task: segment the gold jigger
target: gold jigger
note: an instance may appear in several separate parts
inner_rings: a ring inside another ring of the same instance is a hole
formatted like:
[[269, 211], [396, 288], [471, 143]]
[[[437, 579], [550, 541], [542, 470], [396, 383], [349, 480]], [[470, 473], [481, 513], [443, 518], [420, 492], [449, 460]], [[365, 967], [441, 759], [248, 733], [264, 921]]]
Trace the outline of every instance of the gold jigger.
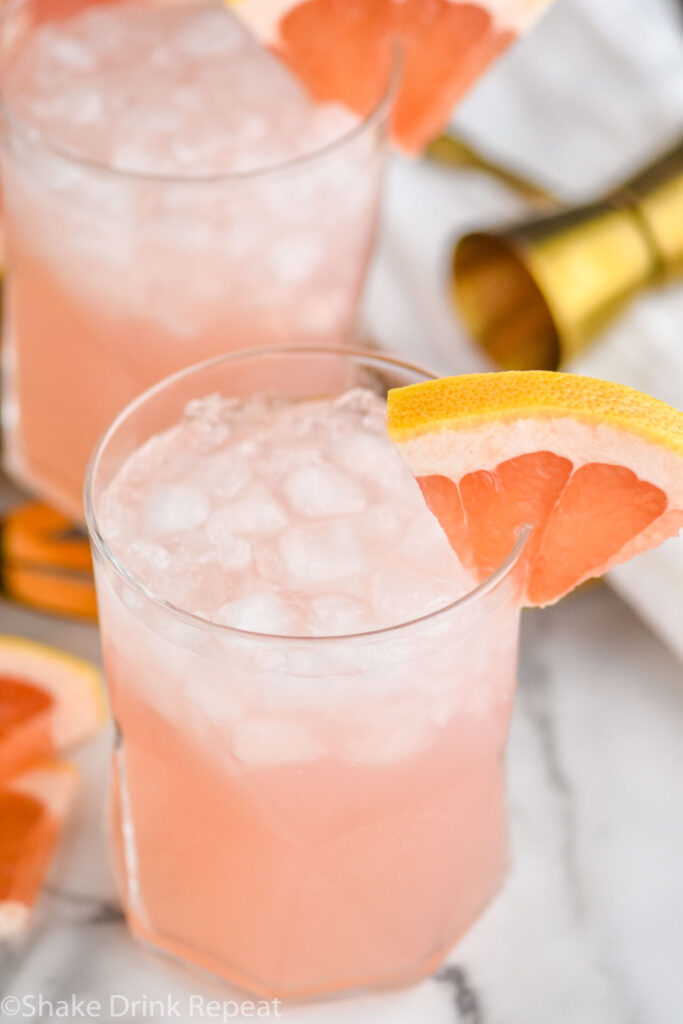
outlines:
[[602, 327], [639, 291], [683, 272], [683, 142], [610, 194], [594, 203], [521, 222], [495, 232], [466, 234], [455, 247], [452, 268], [453, 295], [466, 326], [495, 362], [506, 369], [556, 369], [573, 358]]

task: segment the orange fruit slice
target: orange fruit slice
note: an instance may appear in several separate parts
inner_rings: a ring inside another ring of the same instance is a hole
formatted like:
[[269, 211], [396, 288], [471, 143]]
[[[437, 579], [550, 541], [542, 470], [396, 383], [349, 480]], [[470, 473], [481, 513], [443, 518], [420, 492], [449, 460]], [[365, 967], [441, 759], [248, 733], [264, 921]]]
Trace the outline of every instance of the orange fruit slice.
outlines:
[[524, 31], [549, 0], [518, 0], [506, 3], [481, 0], [476, 3], [453, 0], [227, 0], [230, 5], [271, 48], [288, 64], [316, 99], [342, 102], [361, 115], [367, 115], [380, 99], [386, 85], [392, 46], [398, 43], [402, 52], [401, 79], [394, 112], [393, 131], [395, 140], [407, 151], [418, 151], [441, 129], [457, 100], [511, 42]]
[[25, 769], [37, 759], [51, 756], [71, 748], [93, 734], [106, 717], [106, 707], [100, 674], [92, 664], [48, 646], [14, 636], [0, 636], [0, 781]]
[[463, 375], [392, 390], [388, 398], [388, 432], [417, 479], [429, 508], [439, 520], [459, 558], [477, 581], [485, 578], [503, 561], [523, 523], [533, 527], [528, 546], [527, 605], [551, 604], [583, 580], [595, 576], [676, 534], [683, 526], [683, 413], [623, 385], [570, 374], [534, 371]]
[[43, 762], [28, 773], [5, 783], [0, 789], [0, 940], [19, 934], [26, 928], [61, 830], [62, 822], [72, 802], [77, 780], [77, 771], [74, 766], [55, 762]]
[[82, 536], [70, 521], [50, 507], [40, 502], [25, 502], [11, 509], [0, 519], [0, 589], [10, 599], [59, 614], [96, 619], [96, 601], [90, 547], [86, 536]]

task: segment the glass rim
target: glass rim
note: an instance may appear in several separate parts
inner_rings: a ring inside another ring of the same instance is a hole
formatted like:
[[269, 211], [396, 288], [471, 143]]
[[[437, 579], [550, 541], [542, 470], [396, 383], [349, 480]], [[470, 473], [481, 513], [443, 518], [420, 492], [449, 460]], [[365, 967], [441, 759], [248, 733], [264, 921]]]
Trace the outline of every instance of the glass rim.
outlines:
[[247, 359], [283, 355], [329, 355], [378, 364], [419, 374], [426, 380], [436, 379], [435, 375], [408, 361], [371, 349], [307, 345], [280, 345], [259, 348], [243, 349], [201, 361], [165, 377], [141, 393], [122, 409], [96, 442], [88, 463], [84, 484], [84, 510], [90, 541], [93, 548], [114, 570], [119, 578], [139, 595], [170, 616], [203, 631], [250, 641], [298, 645], [344, 643], [386, 638], [435, 621], [459, 609], [475, 604], [497, 588], [508, 576], [520, 559], [532, 529], [527, 524], [521, 527], [509, 552], [497, 568], [465, 594], [439, 609], [386, 627], [345, 634], [307, 636], [283, 635], [246, 630], [216, 622], [186, 610], [154, 593], [131, 572], [114, 553], [100, 531], [95, 508], [95, 484], [101, 458], [116, 433], [135, 412], [170, 386], [194, 376], [198, 376], [218, 366]]
[[[7, 0], [0, 11], [0, 129], [3, 135], [13, 131], [30, 145], [70, 164], [84, 168], [88, 171], [123, 181], [183, 186], [219, 184], [244, 184], [294, 173], [340, 152], [389, 116], [398, 89], [403, 65], [403, 57], [400, 45], [393, 43], [390, 50], [390, 65], [386, 84], [379, 98], [370, 111], [349, 129], [331, 141], [295, 157], [238, 171], [214, 172], [208, 174], [141, 172], [113, 166], [109, 163], [88, 157], [54, 140], [38, 129], [34, 128], [16, 113], [6, 98], [2, 83], [2, 36], [11, 16], [20, 8], [29, 4], [32, 0]], [[222, 8], [222, 4], [216, 3], [217, 7]]]

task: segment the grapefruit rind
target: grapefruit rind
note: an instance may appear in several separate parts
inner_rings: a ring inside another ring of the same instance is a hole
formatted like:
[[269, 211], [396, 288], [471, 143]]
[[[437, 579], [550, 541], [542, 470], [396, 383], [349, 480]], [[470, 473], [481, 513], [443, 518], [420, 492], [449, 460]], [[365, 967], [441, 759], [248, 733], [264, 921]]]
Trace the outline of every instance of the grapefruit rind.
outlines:
[[629, 467], [639, 478], [660, 487], [667, 495], [670, 509], [683, 508], [683, 414], [664, 403], [625, 386], [578, 375], [543, 371], [506, 371], [445, 378], [389, 391], [386, 429], [417, 477], [438, 473], [457, 481], [469, 472], [493, 470], [501, 461], [547, 450], [570, 460], [576, 468], [596, 461]]
[[[521, 525], [519, 504], [515, 505], [506, 489], [505, 473], [519, 473], [524, 461], [541, 462], [543, 471], [526, 479], [524, 499], [532, 509], [543, 509], [531, 523], [535, 530], [529, 543], [530, 564], [526, 598], [528, 604], [550, 604], [584, 579], [597, 575], [676, 534], [683, 526], [683, 414], [662, 402], [621, 385], [575, 375], [536, 371], [514, 371], [447, 378], [391, 391], [388, 398], [388, 432], [421, 485], [427, 501], [465, 565], [479, 581], [496, 566], [487, 555], [499, 557], [512, 529]], [[542, 506], [542, 488], [549, 486], [544, 469], [556, 471], [560, 463], [567, 465], [567, 477], [548, 505]], [[592, 563], [584, 557], [589, 549], [595, 552], [596, 536], [599, 550]], [[611, 533], [612, 524], [622, 529], [622, 534]], [[566, 519], [567, 506], [573, 510], [574, 518]], [[600, 549], [600, 537], [608, 538]]]
[[4, 783], [2, 789], [30, 796], [37, 800], [56, 818], [61, 821], [67, 813], [72, 803], [79, 777], [79, 772], [76, 766], [68, 762], [44, 760], [36, 764], [31, 770]]
[[89, 662], [50, 646], [20, 637], [0, 634], [0, 679], [4, 676], [24, 681], [46, 692], [54, 701], [51, 717], [52, 739], [55, 751], [64, 751], [89, 738], [107, 718], [107, 709], [101, 675], [97, 668]]
[[485, 421], [499, 422], [503, 419], [536, 418], [568, 418], [595, 425], [607, 425], [631, 432], [683, 456], [683, 414], [665, 403], [624, 385], [574, 374], [530, 370], [472, 374], [444, 378], [392, 390], [388, 397], [388, 431], [394, 442], [421, 434], [431, 434], [438, 430], [460, 430], [478, 426]]
[[32, 908], [17, 900], [0, 901], [0, 941], [12, 939], [24, 933], [28, 927]]

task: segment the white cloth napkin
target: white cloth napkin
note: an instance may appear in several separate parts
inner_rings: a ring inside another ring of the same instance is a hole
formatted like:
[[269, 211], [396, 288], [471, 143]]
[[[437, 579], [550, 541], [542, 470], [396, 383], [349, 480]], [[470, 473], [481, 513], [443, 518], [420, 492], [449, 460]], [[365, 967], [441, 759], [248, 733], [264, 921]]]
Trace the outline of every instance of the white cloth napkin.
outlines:
[[[683, 12], [675, 0], [613, 0], [558, 0], [534, 31], [509, 52], [463, 103], [454, 118], [454, 129], [499, 163], [516, 169], [569, 203], [600, 194], [676, 141], [683, 129]], [[444, 375], [491, 367], [469, 340], [452, 307], [446, 286], [448, 261], [453, 240], [473, 226], [497, 225], [524, 214], [530, 206], [505, 186], [480, 171], [437, 167], [425, 161], [412, 162], [396, 157], [390, 169], [382, 234], [366, 298], [365, 327], [381, 345]], [[683, 409], [683, 287], [680, 282], [642, 297], [571, 367], [579, 372], [627, 383]], [[611, 582], [683, 658], [683, 537], [679, 537], [610, 573]]]

